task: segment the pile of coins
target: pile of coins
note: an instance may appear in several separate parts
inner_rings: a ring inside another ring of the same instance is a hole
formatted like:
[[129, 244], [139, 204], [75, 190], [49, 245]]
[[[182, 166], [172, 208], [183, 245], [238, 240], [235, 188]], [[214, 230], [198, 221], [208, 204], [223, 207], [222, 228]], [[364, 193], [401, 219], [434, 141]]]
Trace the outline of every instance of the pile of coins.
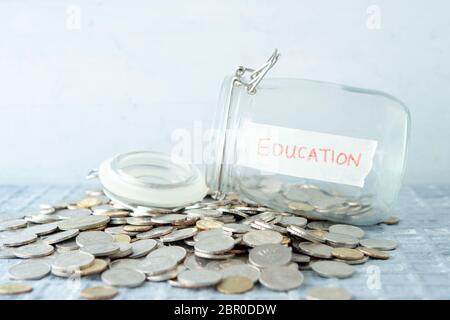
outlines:
[[[305, 218], [310, 210], [306, 203], [294, 205], [291, 212], [279, 212], [264, 206], [243, 201], [235, 194], [228, 194], [223, 200], [216, 200], [208, 196], [200, 202], [181, 208], [169, 209], [142, 207], [130, 210], [112, 201], [100, 191], [86, 191], [87, 197], [75, 203], [59, 203], [51, 205], [42, 205], [39, 211], [19, 219], [0, 222], [0, 259], [22, 259], [8, 270], [9, 278], [16, 280], [38, 280], [50, 275], [69, 278], [78, 277], [87, 277], [100, 274], [104, 285], [85, 289], [79, 294], [86, 299], [109, 299], [116, 296], [120, 287], [134, 288], [143, 285], [145, 281], [154, 282], [168, 281], [170, 285], [182, 288], [199, 288], [214, 287], [223, 294], [240, 294], [251, 290], [258, 284], [275, 291], [288, 291], [300, 287], [304, 281], [303, 270], [311, 270], [323, 277], [343, 278], [350, 277], [354, 272], [352, 265], [364, 263], [370, 259], [389, 259], [387, 251], [395, 249], [397, 245], [395, 241], [383, 239], [364, 239], [364, 231], [358, 227]], [[351, 299], [351, 294], [344, 289], [324, 287], [307, 289], [305, 297], [309, 299]], [[0, 294], [16, 294], [29, 292], [33, 289], [29, 284], [18, 282], [0, 284]], [[398, 223], [397, 219], [391, 218], [387, 224]]]

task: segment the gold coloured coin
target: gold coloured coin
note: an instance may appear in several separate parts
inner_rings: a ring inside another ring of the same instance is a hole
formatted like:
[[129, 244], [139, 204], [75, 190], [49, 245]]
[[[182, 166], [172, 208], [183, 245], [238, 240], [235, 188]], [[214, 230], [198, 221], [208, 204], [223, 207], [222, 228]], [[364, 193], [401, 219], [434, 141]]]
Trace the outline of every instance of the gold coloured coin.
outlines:
[[150, 230], [154, 227], [150, 226], [145, 226], [129, 225], [125, 225], [123, 228], [124, 231], [129, 232], [145, 232]]
[[123, 234], [115, 234], [117, 235], [113, 235], [113, 242], [120, 243], [130, 243], [131, 241], [131, 237], [129, 235]]
[[81, 276], [87, 276], [91, 275], [98, 274], [106, 270], [108, 265], [106, 261], [101, 259], [95, 259], [93, 264], [91, 266], [75, 271], [75, 273]]
[[254, 285], [254, 282], [250, 279], [246, 277], [240, 276], [230, 276], [222, 279], [222, 280], [216, 287], [219, 292], [226, 294], [241, 294], [246, 292], [252, 289]]
[[31, 292], [32, 291], [32, 287], [30, 285], [22, 283], [6, 283], [4, 284], [0, 284], [0, 295], [13, 295]]
[[201, 230], [206, 230], [222, 228], [223, 224], [223, 222], [215, 220], [198, 220], [196, 223], [196, 227]]
[[394, 216], [390, 217], [382, 222], [383, 224], [390, 225], [395, 225], [399, 223], [400, 221], [401, 220], [397, 217]]
[[115, 297], [118, 293], [118, 291], [116, 288], [109, 286], [97, 286], [95, 287], [87, 288], [81, 291], [80, 294], [81, 297], [91, 300], [102, 300], [111, 299]]
[[363, 247], [358, 247], [357, 250], [361, 251], [363, 254], [369, 257], [376, 259], [380, 259], [385, 260], [390, 258], [388, 257], [390, 257], [388, 253], [384, 251], [376, 249]]
[[116, 210], [112, 211], [107, 211], [101, 214], [103, 215], [110, 216], [108, 217], [115, 218], [127, 217], [129, 216], [129, 212], [127, 211], [119, 210]]
[[331, 252], [331, 255], [336, 258], [344, 260], [359, 260], [363, 258], [364, 258], [364, 253], [360, 251], [355, 249], [347, 248], [333, 248]]
[[77, 206], [81, 208], [90, 208], [102, 204], [102, 200], [98, 198], [94, 197], [89, 197], [83, 199], [77, 203]]

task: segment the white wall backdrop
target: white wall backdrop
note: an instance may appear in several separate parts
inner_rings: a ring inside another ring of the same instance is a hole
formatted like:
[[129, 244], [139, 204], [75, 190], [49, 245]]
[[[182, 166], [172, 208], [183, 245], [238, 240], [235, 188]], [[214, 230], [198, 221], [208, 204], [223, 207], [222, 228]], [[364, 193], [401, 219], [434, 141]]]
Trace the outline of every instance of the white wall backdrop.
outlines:
[[448, 183], [450, 176], [450, 5], [448, 1], [374, 0], [309, 1], [231, 0], [223, 1], [201, 0], [130, 1], [62, 0], [0, 0], [0, 183], [43, 183], [82, 180], [86, 172], [105, 158], [119, 152], [144, 148], [165, 151], [170, 147], [171, 133], [176, 127], [192, 128], [196, 120], [210, 121], [215, 107], [222, 78], [240, 64], [256, 66], [265, 60], [276, 46], [283, 56], [271, 75], [317, 79], [386, 91], [398, 97], [410, 107], [413, 123], [406, 183]]

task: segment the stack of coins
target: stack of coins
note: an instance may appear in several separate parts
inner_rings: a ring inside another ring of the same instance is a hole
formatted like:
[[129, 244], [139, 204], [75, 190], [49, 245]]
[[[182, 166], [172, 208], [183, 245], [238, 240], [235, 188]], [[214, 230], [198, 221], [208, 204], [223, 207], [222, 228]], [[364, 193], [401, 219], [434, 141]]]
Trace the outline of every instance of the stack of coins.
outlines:
[[[100, 191], [87, 191], [87, 196], [74, 203], [45, 204], [37, 211], [22, 218], [0, 222], [0, 259], [18, 258], [23, 260], [9, 269], [9, 277], [13, 280], [36, 280], [51, 276], [70, 278], [100, 275], [104, 285], [85, 289], [79, 294], [86, 299], [108, 299], [116, 296], [120, 287], [135, 288], [147, 282], [167, 281], [170, 285], [183, 288], [199, 288], [214, 287], [223, 294], [242, 294], [260, 285], [274, 291], [288, 291], [300, 287], [304, 281], [304, 270], [311, 270], [321, 277], [346, 278], [354, 274], [354, 265], [363, 264], [372, 259], [389, 259], [388, 251], [396, 248], [397, 242], [386, 239], [364, 239], [365, 232], [359, 227], [323, 221], [308, 221], [308, 211], [330, 207], [345, 207], [353, 212], [361, 212], [366, 204], [319, 197], [317, 192], [323, 192], [311, 187], [298, 187], [286, 193], [288, 197], [304, 196], [304, 192], [315, 195], [315, 202], [295, 202], [291, 204], [293, 212], [279, 212], [262, 205], [243, 201], [235, 194], [230, 194], [219, 200], [208, 197], [197, 203], [184, 207], [169, 209], [142, 207], [131, 210], [113, 202]], [[350, 299], [352, 294], [341, 288], [309, 288], [305, 297], [309, 299]], [[0, 284], [0, 294], [18, 294], [33, 290], [28, 284], [12, 282]], [[388, 225], [399, 221], [394, 218], [389, 218]]]

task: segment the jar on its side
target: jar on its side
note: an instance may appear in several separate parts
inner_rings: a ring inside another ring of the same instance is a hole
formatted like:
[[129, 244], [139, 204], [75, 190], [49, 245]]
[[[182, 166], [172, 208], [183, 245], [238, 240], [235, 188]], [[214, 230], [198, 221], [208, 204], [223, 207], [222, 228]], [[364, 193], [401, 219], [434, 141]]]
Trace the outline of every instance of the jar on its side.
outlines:
[[220, 193], [237, 192], [245, 200], [258, 203], [280, 211], [290, 212], [312, 218], [358, 225], [367, 225], [379, 223], [389, 216], [389, 210], [397, 198], [404, 172], [410, 122], [410, 115], [404, 104], [394, 97], [382, 92], [317, 81], [297, 79], [265, 79], [259, 85], [256, 93], [252, 94], [231, 78], [226, 78], [223, 83], [218, 110], [215, 120], [216, 138], [213, 150], [214, 160], [207, 168], [205, 175], [209, 188]]

